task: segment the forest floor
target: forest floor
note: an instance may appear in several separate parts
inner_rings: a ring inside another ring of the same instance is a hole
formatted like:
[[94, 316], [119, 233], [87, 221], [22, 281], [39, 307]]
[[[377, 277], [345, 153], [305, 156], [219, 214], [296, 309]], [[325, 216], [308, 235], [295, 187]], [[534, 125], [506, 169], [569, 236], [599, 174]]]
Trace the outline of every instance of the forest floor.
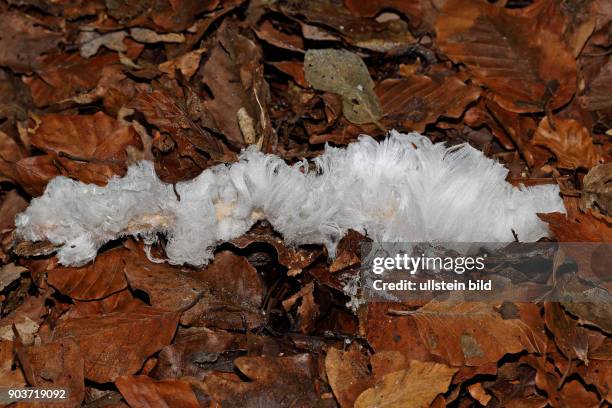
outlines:
[[[51, 407], [445, 407], [601, 407], [612, 403], [612, 311], [610, 298], [580, 306], [566, 302], [453, 303], [434, 305], [415, 302], [366, 304], [352, 311], [344, 286], [360, 272], [360, 234], [351, 231], [340, 243], [337, 258], [330, 260], [323, 246], [291, 247], [263, 221], [247, 234], [219, 247], [210, 266], [197, 268], [150, 262], [140, 241], [127, 237], [104, 246], [93, 263], [80, 267], [63, 267], [43, 243], [16, 242], [14, 219], [58, 175], [101, 186], [139, 160], [153, 160], [158, 176], [168, 184], [190, 179], [215, 164], [235, 162], [241, 149], [251, 145], [292, 162], [321, 155], [326, 144], [345, 147], [363, 133], [382, 139], [388, 130], [415, 131], [449, 145], [468, 143], [509, 168], [508, 182], [517, 185], [558, 184], [568, 214], [542, 214], [557, 242], [612, 242], [612, 103], [612, 4], [605, 0], [370, 0], [204, 0], [60, 0], [0, 0], [0, 387], [68, 388], [70, 398]], [[584, 273], [598, 275], [610, 290], [609, 262], [602, 272], [589, 262], [577, 263]], [[316, 49], [346, 50], [323, 58], [311, 57]], [[156, 257], [164, 258], [163, 239], [152, 250]]]

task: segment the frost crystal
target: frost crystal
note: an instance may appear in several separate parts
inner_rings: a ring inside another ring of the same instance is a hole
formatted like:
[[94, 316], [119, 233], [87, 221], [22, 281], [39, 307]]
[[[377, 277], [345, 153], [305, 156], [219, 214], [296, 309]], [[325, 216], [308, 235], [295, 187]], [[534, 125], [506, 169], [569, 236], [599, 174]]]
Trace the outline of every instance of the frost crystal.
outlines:
[[365, 135], [345, 149], [326, 147], [325, 153], [315, 160], [316, 170], [309, 170], [306, 161], [290, 166], [277, 156], [264, 154], [252, 148], [245, 150], [237, 163], [210, 168], [192, 180], [176, 184], [179, 200], [171, 185], [161, 182], [156, 175], [152, 163], [144, 161], [130, 167], [125, 177], [112, 179], [105, 188], [58, 176], [49, 183], [43, 196], [33, 199], [30, 206], [16, 218], [17, 233], [20, 238], [32, 241], [46, 240], [61, 246], [58, 251], [59, 261], [65, 265], [81, 265], [95, 258], [98, 249], [108, 241], [127, 235], [139, 236], [151, 244], [160, 233], [167, 237], [166, 253], [171, 264], [204, 265], [210, 260], [217, 243], [235, 238], [246, 232], [257, 220], [265, 218], [288, 242], [296, 244], [324, 244], [332, 257], [339, 239], [351, 228], [381, 242], [403, 241], [460, 242], [511, 242], [514, 230], [521, 241], [534, 241], [549, 234], [547, 227], [535, 213], [565, 212], [556, 185], [515, 188], [505, 181], [507, 169], [467, 144], [448, 148], [416, 133], [402, 134], [394, 131], [381, 143]]

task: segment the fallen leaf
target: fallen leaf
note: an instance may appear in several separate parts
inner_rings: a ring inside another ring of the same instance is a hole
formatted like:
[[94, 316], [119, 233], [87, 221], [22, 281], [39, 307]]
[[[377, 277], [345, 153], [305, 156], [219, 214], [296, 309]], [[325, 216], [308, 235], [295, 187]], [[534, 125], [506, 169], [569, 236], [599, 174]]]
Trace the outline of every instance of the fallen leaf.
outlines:
[[39, 156], [31, 156], [20, 160], [16, 165], [17, 178], [19, 182], [24, 188], [29, 195], [36, 196], [42, 195], [48, 182], [55, 177], [61, 175], [61, 173], [53, 156], [49, 155], [43, 155]]
[[612, 242], [612, 229], [609, 221], [601, 217], [597, 217], [590, 211], [586, 213], [576, 213], [571, 219], [564, 214], [559, 213], [541, 214], [537, 215], [544, 221], [547, 222], [551, 231], [558, 240], [562, 242]]
[[131, 408], [137, 408], [178, 407], [185, 408], [198, 408], [201, 406], [189, 382], [179, 378], [156, 381], [144, 375], [137, 376], [123, 376], [116, 379], [115, 384]]
[[565, 301], [561, 303], [566, 311], [578, 318], [578, 322], [582, 325], [594, 326], [609, 334], [612, 334], [612, 312], [609, 305], [612, 301], [612, 296], [604, 289], [597, 288], [587, 293], [588, 299], [582, 299], [577, 302], [571, 301]]
[[186, 376], [202, 378], [212, 370], [227, 368], [228, 365], [233, 366], [233, 359], [236, 353], [247, 350], [247, 340], [245, 335], [238, 333], [234, 333], [223, 330], [214, 330], [203, 327], [196, 327], [179, 333], [174, 343], [163, 348], [158, 355], [158, 362], [152, 374], [158, 379], [175, 378]]
[[585, 211], [591, 209], [595, 211], [599, 211], [605, 215], [612, 215], [612, 163], [608, 163], [594, 166], [583, 179], [583, 191], [581, 196], [580, 205], [581, 210]]
[[382, 9], [393, 9], [401, 12], [407, 16], [413, 25], [417, 25], [420, 20], [422, 9], [421, 1], [417, 0], [377, 0], [371, 1], [349, 0], [345, 0], [344, 3], [349, 10], [354, 14], [363, 17], [375, 17]]
[[119, 60], [116, 53], [102, 55], [88, 59], [84, 59], [78, 53], [70, 54], [49, 55], [44, 60], [34, 76], [24, 77], [24, 81], [30, 89], [34, 103], [38, 107], [42, 107], [67, 100], [77, 95], [94, 89], [102, 76], [104, 69], [116, 64], [117, 69], [119, 69]]
[[99, 48], [103, 46], [110, 50], [121, 52], [127, 51], [127, 46], [124, 41], [128, 34], [124, 31], [118, 31], [102, 35], [92, 31], [82, 31], [79, 35], [77, 42], [79, 45], [79, 51], [81, 56], [85, 58], [89, 58], [93, 56], [98, 52]]
[[210, 54], [202, 70], [202, 82], [208, 86], [212, 93], [213, 99], [205, 100], [205, 106], [212, 117], [216, 129], [225, 135], [231, 145], [237, 148], [242, 148], [246, 146], [247, 142], [244, 128], [240, 126], [238, 114], [242, 110], [253, 122], [253, 130], [256, 136], [255, 144], [259, 145], [263, 151], [269, 152], [273, 150], [276, 143], [268, 112], [269, 88], [263, 77], [262, 52], [260, 46], [246, 37], [240, 34], [229, 24], [224, 23], [211, 41]]
[[181, 324], [185, 325], [215, 327], [227, 329], [241, 330], [250, 329], [260, 326], [264, 323], [264, 316], [261, 308], [265, 293], [263, 283], [255, 268], [244, 257], [236, 255], [229, 251], [221, 251], [216, 254], [214, 261], [201, 271], [192, 273], [193, 277], [204, 283], [209, 289], [209, 295], [203, 296], [196, 305], [184, 312], [181, 318]]
[[4, 231], [14, 228], [14, 224], [15, 216], [27, 208], [28, 204], [20, 194], [15, 190], [11, 190], [6, 194], [5, 194], [0, 203], [0, 234]]
[[298, 300], [302, 300], [297, 310], [297, 320], [295, 324], [302, 333], [306, 334], [311, 332], [314, 328], [316, 321], [320, 314], [319, 307], [315, 300], [313, 292], [314, 290], [314, 282], [310, 282], [302, 287], [302, 289], [282, 302], [283, 307], [287, 312], [295, 305]]
[[440, 49], [456, 63], [464, 63], [474, 75], [476, 80], [494, 92], [494, 100], [504, 108], [513, 112], [539, 112], [547, 107], [553, 109], [560, 107], [569, 101], [576, 91], [576, 62], [570, 50], [561, 41], [560, 34], [543, 27], [536, 31], [533, 19], [522, 17], [504, 8], [482, 2], [475, 2], [460, 0], [451, 0], [446, 3], [436, 23], [436, 32]]
[[284, 48], [292, 51], [303, 52], [304, 47], [304, 43], [301, 36], [293, 35], [285, 33], [279, 30], [267, 19], [259, 28], [255, 30], [256, 35], [261, 39], [277, 47]]
[[242, 381], [238, 379], [230, 379], [213, 373], [202, 380], [202, 389], [221, 406], [252, 408], [264, 406], [295, 407], [316, 406], [319, 401], [313, 382], [315, 374], [313, 357], [309, 354], [299, 354], [294, 356], [284, 357], [239, 357], [234, 361], [236, 368], [250, 381]]
[[207, 50], [203, 49], [196, 49], [198, 50], [191, 51], [171, 60], [166, 61], [158, 66], [159, 70], [167, 74], [171, 78], [175, 78], [175, 71], [178, 70], [186, 79], [190, 79], [195, 74], [199, 67], [202, 54]]
[[383, 122], [391, 127], [400, 125], [408, 129], [421, 132], [425, 130], [426, 125], [437, 121], [440, 116], [451, 118], [459, 118], [463, 113], [467, 105], [479, 98], [480, 94], [480, 88], [473, 85], [467, 85], [456, 76], [440, 75], [431, 76], [419, 75], [413, 75], [404, 79], [386, 79], [377, 85], [375, 91], [379, 98], [385, 116]]
[[127, 288], [127, 282], [123, 273], [124, 264], [126, 256], [129, 252], [123, 249], [112, 249], [97, 256], [94, 262], [81, 267], [58, 267], [49, 271], [48, 274], [47, 282], [63, 294], [78, 300], [94, 300], [103, 298]]
[[439, 357], [444, 361], [453, 366], [459, 366], [463, 365], [476, 366], [497, 361], [507, 353], [516, 353], [526, 350], [530, 352], [540, 352], [544, 350], [545, 338], [543, 327], [532, 327], [519, 318], [505, 319], [489, 304], [464, 302], [459, 303], [449, 302], [436, 302], [432, 301], [403, 318], [413, 319], [424, 344], [430, 353]]
[[608, 58], [606, 64], [603, 66], [587, 85], [583, 95], [579, 97], [580, 104], [586, 109], [590, 111], [606, 111], [612, 108], [612, 90], [611, 86], [612, 82], [612, 59]]
[[3, 27], [3, 32], [0, 38], [0, 65], [9, 67], [17, 71], [30, 71], [39, 67], [42, 61], [44, 54], [55, 50], [59, 43], [64, 40], [64, 34], [60, 32], [55, 32], [45, 28], [43, 22], [29, 15], [13, 11], [3, 11], [0, 15], [0, 27]]
[[343, 352], [335, 348], [328, 349], [325, 361], [325, 368], [328, 380], [331, 386], [335, 396], [341, 407], [353, 407], [356, 399], [363, 391], [369, 388], [373, 385], [373, 380], [370, 372], [368, 368], [368, 358], [360, 347], [352, 347], [347, 351]]
[[11, 181], [17, 178], [15, 165], [18, 161], [24, 157], [24, 153], [22, 148], [9, 136], [0, 130], [0, 181]]
[[28, 269], [21, 266], [14, 265], [16, 264], [12, 263], [6, 265], [0, 266], [0, 292], [4, 290], [8, 286], [15, 281], [20, 278], [22, 272], [28, 271], [26, 270]]
[[382, 109], [374, 90], [374, 84], [362, 59], [354, 53], [345, 50], [323, 49], [321, 50], [307, 50], [304, 61], [304, 68], [306, 79], [315, 89], [337, 93], [342, 96], [344, 116], [350, 121], [357, 124], [376, 122], [382, 115]]
[[181, 43], [185, 41], [185, 37], [182, 33], [177, 33], [159, 34], [152, 30], [144, 28], [139, 27], [135, 27], [130, 29], [129, 33], [131, 37], [135, 40], [139, 42], [146, 43], [157, 43], [161, 42], [170, 43]]
[[580, 122], [572, 119], [566, 119], [556, 118], [554, 124], [554, 129], [550, 124], [548, 118], [544, 117], [541, 121], [533, 137], [533, 143], [545, 147], [554, 153], [557, 159], [557, 163], [559, 167], [568, 169], [589, 168], [601, 163], [602, 155], [597, 149], [589, 132]]
[[52, 334], [53, 340], [73, 339], [79, 346], [85, 359], [85, 378], [101, 383], [114, 381], [117, 377], [137, 372], [142, 366], [146, 358], [170, 343], [176, 329], [179, 317], [176, 313], [143, 307], [127, 313], [117, 312], [104, 315], [71, 318], [59, 321]]
[[125, 274], [131, 288], [146, 292], [153, 307], [166, 310], [179, 311], [194, 304], [201, 296], [209, 294], [207, 285], [195, 276], [192, 271], [164, 263], [154, 263], [146, 259], [143, 252], [137, 252], [131, 251], [129, 256], [125, 260]]
[[413, 360], [408, 369], [387, 374], [371, 388], [364, 391], [355, 402], [355, 408], [378, 407], [383, 408], [428, 408], [436, 396], [447, 391], [452, 378], [459, 369], [449, 367], [443, 364]]
[[13, 341], [0, 340], [0, 387], [22, 387], [26, 386], [26, 382], [22, 372], [19, 367], [14, 366], [15, 359], [14, 346]]
[[29, 386], [46, 389], [53, 388], [64, 388], [68, 390], [67, 402], [55, 401], [51, 406], [70, 408], [80, 406], [85, 394], [84, 375], [83, 376], [84, 364], [83, 356], [76, 342], [71, 339], [64, 339], [41, 345], [16, 347], [17, 356]]
[[546, 326], [554, 336], [555, 342], [566, 358], [573, 359], [577, 358], [588, 364], [587, 353], [588, 349], [587, 334], [586, 329], [578, 326], [577, 322], [564, 312], [559, 303], [553, 302], [544, 304]]

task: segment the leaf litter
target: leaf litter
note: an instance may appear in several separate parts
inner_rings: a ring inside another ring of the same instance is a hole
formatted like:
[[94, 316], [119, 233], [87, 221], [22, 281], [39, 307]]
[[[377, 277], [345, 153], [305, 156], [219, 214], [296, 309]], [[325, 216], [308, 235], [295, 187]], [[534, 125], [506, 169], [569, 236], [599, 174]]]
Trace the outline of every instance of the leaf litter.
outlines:
[[[581, 407], [610, 405], [612, 354], [610, 295], [603, 289], [596, 293], [601, 302], [474, 304], [370, 303], [352, 311], [343, 288], [355, 278], [362, 258], [354, 243], [365, 238], [354, 230], [341, 241], [334, 261], [322, 245], [289, 246], [264, 220], [216, 250], [211, 265], [186, 268], [153, 261], [165, 258], [166, 240], [147, 247], [128, 237], [104, 245], [94, 262], [80, 267], [60, 266], [49, 243], [14, 243], [14, 217], [58, 175], [103, 186], [142, 156], [151, 158], [159, 178], [171, 184], [189, 180], [215, 164], [234, 162], [246, 146], [277, 155], [291, 163], [320, 156], [326, 143], [342, 148], [363, 133], [381, 138], [387, 129], [417, 131], [451, 146], [466, 142], [507, 166], [512, 184], [560, 184], [567, 213], [539, 214], [558, 242], [612, 242], [610, 198], [611, 116], [610, 6], [601, 0], [401, 1], [248, 1], [142, 0], [74, 2], [5, 1], [0, 8], [0, 91], [4, 97], [0, 102], [0, 386], [68, 387], [71, 396], [61, 407], [253, 407], [257, 406], [352, 407], [530, 406]], [[607, 277], [587, 259], [578, 259], [578, 268]]]

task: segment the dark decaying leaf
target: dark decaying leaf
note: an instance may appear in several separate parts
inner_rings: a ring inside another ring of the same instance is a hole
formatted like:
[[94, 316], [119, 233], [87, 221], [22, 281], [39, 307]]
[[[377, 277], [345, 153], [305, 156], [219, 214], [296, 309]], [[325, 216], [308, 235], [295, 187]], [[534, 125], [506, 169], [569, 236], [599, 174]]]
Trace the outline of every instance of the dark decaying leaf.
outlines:
[[121, 376], [116, 381], [116, 385], [131, 408], [177, 407], [186, 408], [199, 408], [200, 404], [189, 382], [179, 379], [171, 379], [156, 381], [147, 376]]
[[584, 211], [591, 209], [599, 211], [605, 215], [612, 215], [612, 163], [607, 163], [593, 167], [583, 179], [583, 190], [580, 203], [581, 209]]

